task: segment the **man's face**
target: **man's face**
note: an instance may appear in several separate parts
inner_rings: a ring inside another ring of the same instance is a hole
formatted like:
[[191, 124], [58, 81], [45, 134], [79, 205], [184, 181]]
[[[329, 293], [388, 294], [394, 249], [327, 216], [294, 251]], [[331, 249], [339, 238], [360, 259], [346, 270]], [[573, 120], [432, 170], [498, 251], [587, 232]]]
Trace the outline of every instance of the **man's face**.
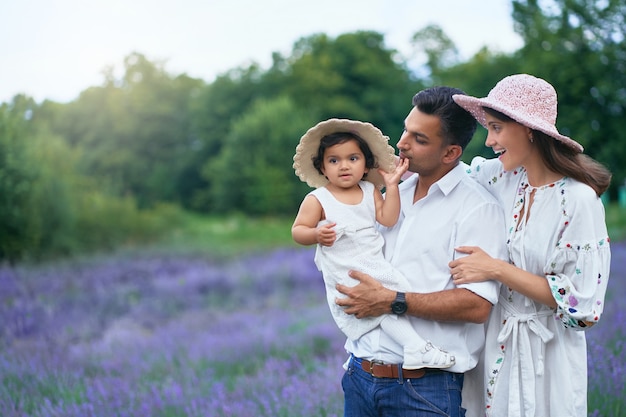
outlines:
[[428, 176], [435, 175], [442, 170], [442, 159], [446, 151], [446, 147], [440, 134], [440, 119], [436, 116], [423, 113], [414, 107], [405, 120], [405, 128], [397, 145], [400, 152], [400, 157], [409, 159], [409, 171], [418, 173], [421, 176]]

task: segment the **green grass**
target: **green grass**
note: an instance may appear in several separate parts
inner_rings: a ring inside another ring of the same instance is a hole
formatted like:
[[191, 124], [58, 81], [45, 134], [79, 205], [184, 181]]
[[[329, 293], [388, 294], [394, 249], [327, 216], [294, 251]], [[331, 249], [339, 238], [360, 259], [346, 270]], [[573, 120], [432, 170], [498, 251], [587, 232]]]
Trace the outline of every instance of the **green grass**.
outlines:
[[606, 220], [607, 226], [611, 240], [616, 241], [621, 241], [626, 239], [626, 207], [620, 207], [617, 203], [612, 203], [605, 206], [606, 210]]
[[243, 215], [213, 216], [205, 216], [187, 213], [178, 226], [174, 227], [160, 239], [148, 248], [154, 250], [175, 253], [203, 253], [221, 257], [266, 250], [279, 247], [296, 246], [291, 237], [291, 226], [294, 218], [268, 217], [247, 217]]
[[[288, 217], [270, 217], [254, 218], [243, 215], [213, 216], [204, 216], [196, 214], [185, 214], [182, 221], [151, 246], [152, 249], [161, 250], [177, 253], [206, 253], [218, 256], [238, 255], [242, 253], [266, 250], [278, 247], [291, 247], [296, 246], [291, 237], [291, 226], [294, 218]], [[613, 241], [620, 241], [626, 239], [626, 208], [614, 203], [606, 205], [606, 219], [609, 235]]]
[[[152, 252], [172, 254], [199, 254], [216, 258], [228, 258], [242, 254], [269, 250], [280, 247], [294, 247], [298, 246], [291, 238], [292, 217], [248, 217], [242, 214], [234, 214], [222, 216], [210, 216], [184, 212], [180, 212], [176, 217], [176, 221], [171, 223], [170, 229], [163, 234], [158, 239], [147, 245], [138, 242], [122, 248], [126, 252], [131, 251]], [[610, 238], [614, 241], [621, 241], [626, 239], [626, 207], [620, 207], [616, 202], [606, 205], [606, 220]]]
[[[183, 216], [181, 221], [157, 241], [150, 245], [147, 249], [157, 251], [165, 251], [171, 253], [203, 253], [218, 257], [235, 256], [244, 253], [261, 251], [279, 247], [291, 247], [296, 246], [291, 237], [291, 226], [294, 218], [280, 217], [267, 217], [255, 218], [242, 215], [210, 216], [188, 213]], [[626, 239], [626, 209], [614, 203], [606, 206], [606, 218], [609, 235], [613, 241], [620, 241]]]

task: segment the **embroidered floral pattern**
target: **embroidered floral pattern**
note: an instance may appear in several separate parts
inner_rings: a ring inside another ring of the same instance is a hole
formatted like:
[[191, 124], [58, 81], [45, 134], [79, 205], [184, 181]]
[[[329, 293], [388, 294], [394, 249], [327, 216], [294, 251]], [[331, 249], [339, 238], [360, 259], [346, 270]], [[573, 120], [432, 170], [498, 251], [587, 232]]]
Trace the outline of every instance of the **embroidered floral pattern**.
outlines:
[[[587, 320], [574, 317], [579, 312], [577, 308], [579, 301], [577, 297], [573, 294], [569, 286], [560, 286], [555, 284], [550, 287], [555, 300], [561, 304], [558, 310], [557, 317], [565, 327], [582, 329], [590, 327], [599, 321], [600, 316], [596, 309], [590, 313], [594, 316]], [[608, 237], [599, 241], [595, 246], [589, 243], [583, 244], [576, 244], [559, 242], [557, 246], [581, 252], [588, 252], [599, 249], [609, 243]], [[552, 272], [546, 275], [551, 282], [556, 283], [557, 279], [556, 273]], [[599, 286], [602, 282], [603, 276], [599, 273], [596, 280]], [[584, 271], [579, 268], [575, 268], [575, 275], [581, 275]], [[596, 300], [596, 304], [599, 308], [603, 304], [603, 300]]]
[[[504, 344], [500, 344], [500, 348], [499, 353], [491, 368], [489, 369], [488, 374], [488, 378], [486, 386], [486, 409], [490, 410], [494, 394], [494, 389], [496, 382], [497, 377], [499, 373], [501, 367], [504, 361], [506, 353], [506, 347]], [[503, 320], [503, 326], [506, 322], [506, 320]]]
[[[577, 340], [568, 329], [580, 330], [588, 328], [598, 322], [604, 306], [603, 300], [608, 272], [603, 263], [606, 259], [610, 239], [576, 240], [582, 236], [591, 236], [599, 230], [601, 217], [579, 217], [580, 213], [586, 214], [588, 209], [597, 210], [591, 201], [581, 199], [579, 192], [583, 186], [570, 178], [563, 178], [551, 184], [535, 187], [529, 184], [526, 171], [522, 169], [505, 173], [496, 162], [482, 166], [480, 181], [497, 197], [506, 204], [508, 227], [507, 244], [512, 264], [536, 274], [543, 274], [558, 305], [556, 309], [549, 309], [508, 288], [501, 289], [498, 311], [504, 314], [496, 327], [501, 329], [497, 341], [492, 339], [485, 347], [484, 411], [487, 416], [506, 415], [505, 410], [521, 409], [537, 400], [532, 394], [522, 398], [510, 393], [523, 387], [532, 391], [531, 373], [517, 374], [519, 366], [543, 376], [545, 355], [549, 350], [555, 362], [551, 365], [565, 367], [573, 360], [562, 344], [548, 342], [525, 324], [514, 329], [504, 306], [507, 302], [515, 306], [520, 315], [534, 317], [535, 323], [541, 323], [556, 337], [561, 337], [565, 340]], [[524, 352], [532, 356], [532, 360], [518, 363], [518, 349], [526, 348], [513, 340], [500, 337], [506, 328], [522, 337], [530, 337], [532, 350]], [[558, 382], [545, 379], [536, 379], [537, 386], [554, 386]], [[575, 403], [569, 394], [564, 396], [570, 406]], [[577, 388], [579, 383], [575, 378], [567, 383]], [[589, 285], [597, 284], [598, 288], [590, 294]], [[526, 207], [532, 194], [533, 207]], [[578, 286], [584, 279], [584, 291]]]

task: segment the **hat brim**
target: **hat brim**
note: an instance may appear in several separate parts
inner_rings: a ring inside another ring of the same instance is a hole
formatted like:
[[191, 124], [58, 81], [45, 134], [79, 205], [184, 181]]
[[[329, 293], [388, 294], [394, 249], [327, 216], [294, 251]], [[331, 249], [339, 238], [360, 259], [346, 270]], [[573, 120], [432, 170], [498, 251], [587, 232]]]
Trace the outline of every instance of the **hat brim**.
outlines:
[[532, 129], [540, 131], [548, 135], [561, 142], [580, 153], [584, 151], [584, 147], [572, 139], [559, 133], [555, 126], [546, 123], [540, 120], [530, 120], [524, 115], [519, 113], [513, 109], [494, 101], [490, 100], [489, 97], [482, 98], [478, 98], [465, 95], [453, 95], [454, 101], [460, 106], [472, 114], [483, 127], [488, 128], [484, 107], [490, 108], [502, 113], [519, 123]]
[[317, 155], [321, 139], [325, 136], [338, 132], [350, 132], [356, 134], [366, 141], [375, 158], [375, 167], [369, 170], [365, 179], [373, 184], [379, 189], [384, 188], [384, 180], [378, 171], [379, 168], [389, 172], [395, 170], [396, 160], [394, 148], [388, 144], [390, 138], [384, 135], [381, 131], [370, 123], [346, 119], [334, 119], [324, 120], [308, 130], [301, 138], [293, 158], [293, 167], [297, 176], [311, 187], [318, 188], [324, 186], [328, 183], [328, 179], [317, 171], [313, 164], [313, 158]]

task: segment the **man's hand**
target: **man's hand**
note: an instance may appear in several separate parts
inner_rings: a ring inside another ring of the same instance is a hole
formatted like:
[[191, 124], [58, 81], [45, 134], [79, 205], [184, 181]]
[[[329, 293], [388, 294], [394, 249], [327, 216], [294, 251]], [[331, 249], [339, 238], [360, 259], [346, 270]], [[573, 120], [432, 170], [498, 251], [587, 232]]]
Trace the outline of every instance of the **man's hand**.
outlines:
[[346, 295], [346, 298], [340, 298], [336, 299], [336, 304], [342, 307], [347, 314], [351, 314], [358, 318], [373, 317], [391, 313], [391, 304], [395, 298], [395, 292], [384, 287], [380, 283], [370, 276], [364, 273], [357, 271], [350, 271], [349, 276], [361, 282], [353, 287], [337, 284], [336, 289], [341, 293]]

